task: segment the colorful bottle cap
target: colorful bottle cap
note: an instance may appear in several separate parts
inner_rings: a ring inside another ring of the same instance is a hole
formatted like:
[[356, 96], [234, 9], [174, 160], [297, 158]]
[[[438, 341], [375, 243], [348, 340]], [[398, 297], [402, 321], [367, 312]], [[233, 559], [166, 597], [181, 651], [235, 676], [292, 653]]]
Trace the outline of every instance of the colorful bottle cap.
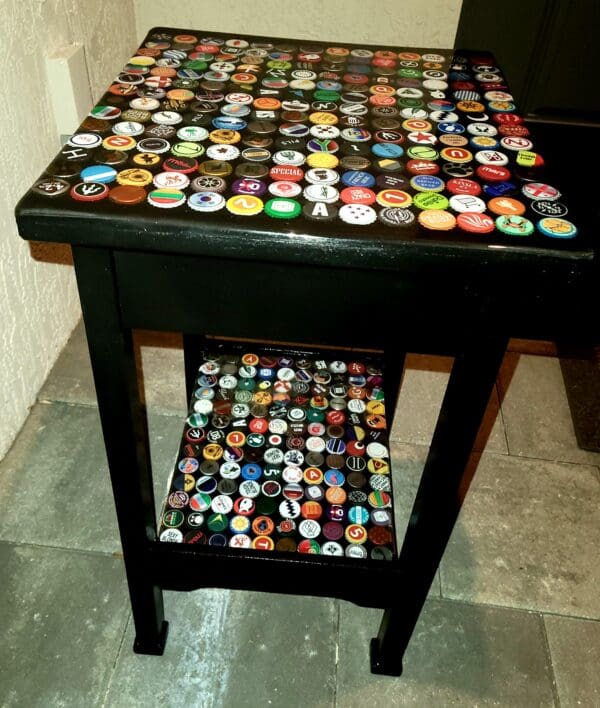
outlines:
[[422, 192], [440, 192], [444, 190], [445, 182], [437, 176], [425, 174], [419, 174], [412, 178], [410, 182], [411, 187], [417, 191]]
[[550, 200], [533, 200], [530, 204], [532, 211], [541, 216], [552, 216], [562, 218], [568, 214], [568, 208], [563, 204], [559, 202]]
[[72, 186], [70, 193], [72, 198], [78, 201], [98, 201], [103, 199], [108, 196], [109, 190], [108, 186], [106, 184], [99, 182], [82, 182]]
[[338, 214], [340, 219], [346, 223], [352, 225], [358, 225], [360, 226], [372, 224], [377, 220], [377, 212], [371, 206], [364, 204], [352, 204], [344, 204], [339, 210]]
[[532, 182], [524, 185], [522, 189], [523, 194], [530, 199], [535, 200], [541, 199], [551, 201], [558, 200], [561, 195], [557, 189], [550, 185], [538, 182]]
[[378, 192], [376, 198], [378, 204], [385, 207], [408, 208], [412, 202], [412, 198], [410, 194], [402, 190], [396, 189], [385, 189]]
[[470, 212], [483, 213], [486, 209], [486, 205], [484, 201], [478, 197], [471, 195], [461, 194], [452, 196], [449, 201], [450, 208], [454, 211], [460, 213]]
[[261, 213], [264, 207], [263, 201], [259, 197], [248, 195], [236, 195], [228, 199], [226, 203], [226, 208], [230, 213], [242, 216], [252, 216]]
[[495, 229], [495, 223], [493, 219], [486, 214], [478, 213], [472, 213], [466, 212], [458, 215], [457, 220], [457, 224], [459, 228], [470, 233], [484, 234], [493, 232]]
[[118, 204], [127, 205], [133, 205], [138, 204], [146, 200], [147, 196], [146, 190], [142, 187], [124, 185], [120, 185], [111, 189], [108, 196], [110, 200]]
[[293, 219], [299, 216], [302, 211], [302, 205], [293, 199], [282, 197], [276, 197], [266, 202], [264, 209], [265, 213], [272, 218], [283, 219]]
[[531, 235], [534, 231], [534, 226], [531, 221], [521, 216], [516, 216], [502, 215], [497, 218], [495, 223], [498, 230], [505, 234], [513, 236], [526, 236]]
[[449, 162], [460, 164], [471, 162], [473, 158], [473, 154], [469, 151], [460, 147], [446, 147], [441, 150], [440, 155], [441, 158]]
[[165, 209], [174, 208], [183, 204], [186, 200], [186, 195], [180, 190], [169, 188], [164, 188], [162, 189], [155, 189], [148, 194], [147, 200], [149, 204], [156, 207]]
[[431, 230], [438, 230], [445, 231], [452, 230], [456, 225], [456, 218], [449, 212], [437, 209], [428, 209], [421, 212], [418, 217], [419, 224], [424, 227]]
[[117, 175], [117, 182], [122, 185], [139, 186], [143, 187], [152, 183], [153, 179], [152, 173], [147, 170], [139, 168], [132, 168], [121, 171]]
[[453, 194], [467, 194], [475, 196], [479, 195], [481, 192], [481, 186], [476, 182], [467, 178], [451, 178], [446, 184], [447, 191]]
[[84, 182], [98, 182], [107, 184], [116, 180], [117, 172], [114, 168], [104, 164], [100, 165], [95, 165], [84, 168], [79, 175]]
[[342, 201], [347, 204], [361, 204], [368, 205], [373, 204], [376, 200], [376, 193], [370, 189], [361, 187], [347, 187], [342, 190], [339, 196]]
[[345, 538], [349, 543], [358, 545], [363, 544], [366, 542], [368, 535], [366, 528], [363, 525], [355, 523], [347, 525], [345, 532]]
[[222, 209], [225, 205], [225, 199], [222, 195], [215, 192], [204, 191], [202, 192], [196, 192], [190, 195], [187, 200], [188, 206], [195, 211], [207, 213], [218, 211]]
[[441, 194], [433, 192], [420, 192], [413, 197], [413, 203], [418, 209], [425, 210], [444, 210], [448, 208], [449, 202], [447, 198]]
[[137, 142], [133, 137], [121, 135], [111, 135], [103, 140], [102, 144], [104, 148], [108, 150], [125, 151], [131, 150], [136, 146]]
[[520, 216], [524, 214], [526, 209], [525, 205], [521, 202], [515, 199], [508, 197], [493, 197], [488, 203], [488, 210], [497, 215], [515, 215]]
[[379, 211], [378, 216], [379, 221], [387, 226], [400, 227], [410, 226], [415, 220], [414, 214], [406, 208], [386, 207]]
[[578, 232], [577, 227], [571, 222], [563, 218], [551, 217], [546, 217], [537, 222], [537, 227], [540, 232], [547, 236], [554, 238], [570, 239], [576, 236]]

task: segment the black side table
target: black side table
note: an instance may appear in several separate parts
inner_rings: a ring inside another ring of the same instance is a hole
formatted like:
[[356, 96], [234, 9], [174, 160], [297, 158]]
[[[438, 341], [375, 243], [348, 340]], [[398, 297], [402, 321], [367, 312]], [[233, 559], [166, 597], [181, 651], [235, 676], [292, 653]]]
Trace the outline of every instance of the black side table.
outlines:
[[[462, 504], [461, 482], [509, 337], [549, 338], [582, 336], [591, 289], [595, 255], [587, 231], [566, 218], [557, 189], [544, 182], [544, 168], [492, 56], [482, 53], [346, 45], [239, 35], [206, 37], [203, 32], [155, 27], [97, 106], [17, 207], [17, 221], [22, 238], [71, 243], [90, 351], [136, 629], [135, 652], [161, 654], [167, 637], [161, 590], [189, 590], [209, 586], [337, 597], [385, 610], [381, 628], [371, 647], [372, 672], [400, 675], [404, 653]], [[140, 402], [132, 344], [133, 328], [184, 332], [187, 390], [191, 394], [203, 335], [382, 349], [387, 371], [388, 411], [394, 410], [406, 351], [453, 355], [455, 362], [400, 554], [389, 562], [159, 542], [157, 534], [145, 412]]]

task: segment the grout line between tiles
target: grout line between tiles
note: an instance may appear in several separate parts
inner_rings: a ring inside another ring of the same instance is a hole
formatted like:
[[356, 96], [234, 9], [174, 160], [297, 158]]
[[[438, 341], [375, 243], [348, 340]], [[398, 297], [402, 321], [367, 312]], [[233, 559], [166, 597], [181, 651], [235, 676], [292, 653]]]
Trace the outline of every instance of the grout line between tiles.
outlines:
[[340, 630], [340, 618], [341, 614], [340, 605], [340, 600], [336, 598], [335, 600], [336, 614], [335, 639], [334, 683], [333, 690], [333, 708], [337, 708], [338, 680], [339, 654]]
[[[427, 442], [414, 440], [404, 439], [400, 436], [394, 435], [390, 435], [390, 443], [422, 447], [428, 449], [430, 448], [431, 441]], [[483, 453], [496, 454], [505, 457], [511, 456], [508, 450], [508, 443], [506, 442], [506, 450], [494, 449], [490, 449], [487, 444], [484, 449], [474, 449], [473, 453]], [[503, 433], [505, 441], [506, 441], [506, 432], [504, 428]], [[503, 429], [504, 427], [504, 422], [502, 419]]]
[[543, 613], [538, 614], [541, 623], [541, 627], [544, 645], [549, 665], [551, 681], [552, 683], [552, 691], [555, 703], [558, 708], [560, 708], [561, 704], [560, 697], [556, 680], [554, 669], [552, 653], [550, 646], [545, 623], [545, 619]]
[[442, 588], [442, 580], [441, 565], [441, 561], [440, 564], [437, 569], [436, 572], [436, 576], [435, 576], [438, 582], [438, 597], [435, 599], [443, 599]]
[[496, 395], [498, 400], [498, 413], [500, 417], [502, 425], [503, 434], [507, 450], [506, 455], [511, 456], [511, 449], [509, 444], [507, 428], [502, 403], [500, 396], [501, 393], [498, 379], [495, 384]]
[[57, 404], [70, 406], [74, 407], [79, 406], [91, 409], [97, 409], [97, 403], [91, 403], [84, 401], [72, 401], [59, 399], [37, 398], [36, 403], [44, 405], [50, 405]]
[[123, 557], [121, 551], [115, 551], [111, 552], [105, 551], [99, 551], [91, 549], [81, 549], [70, 547], [47, 544], [39, 544], [9, 539], [0, 539], [0, 544], [16, 546], [29, 547], [44, 550], [48, 549], [71, 552], [86, 555], [107, 558], [113, 558], [121, 560]]
[[587, 462], [575, 461], [563, 459], [538, 457], [519, 454], [511, 454], [508, 455], [515, 460], [520, 460], [537, 461], [541, 462], [559, 464], [592, 467], [598, 469], [600, 464], [593, 462]]
[[[478, 602], [470, 600], [466, 600], [449, 597], [442, 595], [441, 600], [452, 603], [467, 605], [475, 607], [489, 607], [494, 609], [514, 611], [516, 612], [537, 613], [546, 616], [552, 616], [569, 619], [583, 620], [600, 624], [600, 616], [596, 617], [591, 617], [583, 615], [569, 614], [536, 608], [518, 607], [493, 603]], [[428, 598], [437, 600], [439, 598]]]
[[107, 708], [107, 701], [108, 695], [112, 686], [113, 680], [116, 670], [117, 664], [122, 652], [128, 628], [131, 621], [131, 613], [129, 610], [127, 614], [118, 648], [113, 663], [102, 701], [102, 708]]
[[[97, 409], [97, 403], [91, 403], [84, 401], [74, 401], [58, 399], [38, 398], [35, 403], [46, 405], [60, 404], [74, 407], [79, 406], [91, 409]], [[183, 422], [188, 412], [182, 410], [178, 411], [171, 409], [165, 409], [151, 406], [147, 406], [147, 413], [151, 415], [180, 418]]]

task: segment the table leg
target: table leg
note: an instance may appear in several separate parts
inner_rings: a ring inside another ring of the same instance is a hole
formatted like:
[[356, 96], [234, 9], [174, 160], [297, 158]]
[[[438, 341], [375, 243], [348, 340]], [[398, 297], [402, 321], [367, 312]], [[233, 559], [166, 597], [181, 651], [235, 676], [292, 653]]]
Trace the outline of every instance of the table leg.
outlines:
[[507, 344], [507, 338], [498, 338], [474, 342], [460, 355], [456, 357], [423, 473], [398, 561], [402, 579], [398, 592], [398, 602], [392, 607], [385, 610], [378, 636], [371, 641], [371, 672], [399, 676], [402, 672], [403, 656], [435, 575], [462, 504], [461, 483]]
[[197, 335], [183, 334], [183, 341], [184, 363], [187, 401], [190, 401], [193, 391], [197, 388], [196, 383], [196, 379], [198, 375], [198, 370], [201, 363], [200, 349], [206, 345], [207, 339], [202, 335]]
[[386, 347], [384, 353], [385, 370], [384, 385], [386, 393], [385, 401], [386, 403], [386, 411], [387, 427], [390, 432], [394, 421], [397, 404], [404, 373], [406, 353], [394, 346]]
[[147, 563], [149, 542], [156, 539], [156, 524], [146, 416], [139, 397], [131, 330], [124, 330], [121, 325], [118, 293], [112, 253], [105, 249], [73, 247], [74, 261], [88, 342], [122, 546], [136, 634], [134, 652], [159, 655], [164, 651], [168, 627], [164, 619], [162, 590], [152, 582]]

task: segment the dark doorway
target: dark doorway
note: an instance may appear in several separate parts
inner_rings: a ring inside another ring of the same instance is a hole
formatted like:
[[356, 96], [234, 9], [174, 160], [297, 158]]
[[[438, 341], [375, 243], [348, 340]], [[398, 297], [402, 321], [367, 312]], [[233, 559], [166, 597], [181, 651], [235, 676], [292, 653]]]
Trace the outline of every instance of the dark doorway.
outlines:
[[[493, 52], [506, 75], [519, 112], [526, 116], [534, 137], [534, 149], [541, 153], [552, 168], [547, 178], [550, 182], [555, 177], [579, 222], [596, 232], [600, 223], [600, 208], [595, 199], [590, 200], [588, 186], [597, 182], [596, 142], [600, 136], [600, 96], [598, 74], [600, 63], [600, 3], [596, 0], [503, 0], [499, 2], [464, 0], [455, 43], [456, 48], [482, 49]], [[578, 443], [581, 448], [600, 451], [600, 347], [574, 347], [571, 343], [557, 342], [561, 365]], [[581, 303], [589, 313], [589, 340], [596, 345], [600, 340], [597, 322], [597, 294], [592, 292], [588, 303]]]

